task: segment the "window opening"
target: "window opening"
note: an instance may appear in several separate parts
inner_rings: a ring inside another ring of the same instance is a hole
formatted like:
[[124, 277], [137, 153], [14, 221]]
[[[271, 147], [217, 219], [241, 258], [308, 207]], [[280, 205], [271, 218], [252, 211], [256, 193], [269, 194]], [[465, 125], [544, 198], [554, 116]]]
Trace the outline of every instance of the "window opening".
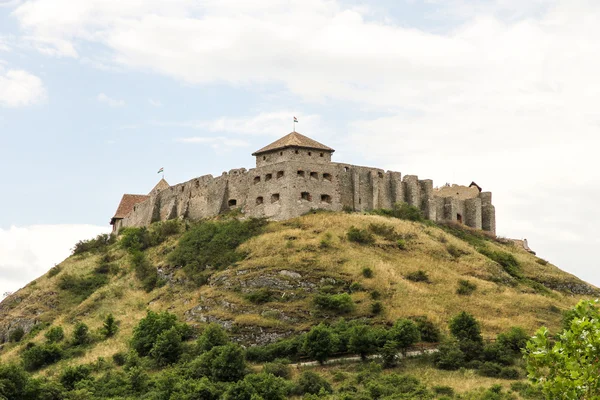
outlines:
[[324, 173], [323, 175], [323, 179], [327, 181], [331, 181], [332, 179], [332, 178], [331, 174], [327, 173]]
[[276, 193], [271, 195], [271, 203], [274, 203], [279, 201], [280, 200], [280, 196], [279, 193]]
[[299, 177], [303, 177], [305, 176], [305, 172], [302, 170], [298, 170], [297, 172], [297, 176]]
[[268, 181], [272, 179], [272, 174], [270, 173], [268, 174], [266, 174], [265, 179], [265, 181]]
[[260, 182], [261, 181], [261, 177], [260, 176], [256, 176], [254, 179], [254, 184], [256, 184]]
[[314, 179], [318, 180], [318, 173], [316, 172], [311, 172], [310, 174], [310, 178], [313, 179]]
[[331, 197], [330, 195], [326, 194], [322, 194], [321, 197], [321, 202], [330, 203], [332, 202]]
[[462, 224], [463, 220], [462, 222], [462, 216], [461, 214], [457, 214], [457, 222], [461, 224]]
[[301, 199], [304, 200], [308, 201], [312, 201], [312, 198], [309, 192], [302, 192], [301, 195]]
[[231, 207], [233, 207], [237, 205], [237, 203], [236, 199], [230, 199], [228, 202], [228, 206]]
[[278, 171], [276, 177], [277, 175], [277, 179], [282, 178], [284, 175], [284, 171]]
[[264, 201], [262, 196], [260, 196], [256, 198], [256, 205], [260, 205], [263, 204], [263, 200]]

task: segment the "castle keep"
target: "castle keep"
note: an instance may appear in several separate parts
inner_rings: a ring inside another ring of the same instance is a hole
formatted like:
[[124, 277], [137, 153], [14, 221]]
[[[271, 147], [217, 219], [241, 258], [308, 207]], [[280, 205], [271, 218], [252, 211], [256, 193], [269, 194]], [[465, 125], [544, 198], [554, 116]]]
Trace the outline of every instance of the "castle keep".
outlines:
[[171, 187], [163, 178], [148, 195], [124, 195], [115, 215], [111, 220], [113, 232], [117, 232], [123, 227], [148, 225], [153, 222], [178, 218], [196, 220], [217, 215], [237, 208], [247, 217], [267, 217], [274, 220], [283, 220], [299, 216], [313, 209], [365, 211], [380, 208], [392, 208], [394, 203], [405, 202], [420, 209], [426, 218], [435, 221], [450, 221], [462, 223], [471, 227], [495, 233], [495, 209], [492, 204], [491, 192], [484, 192], [474, 182], [470, 186], [448, 185], [435, 189], [431, 179], [420, 180], [414, 175], [401, 176], [399, 172], [332, 162], [333, 149], [294, 131], [252, 154], [256, 159], [256, 169], [234, 169], [219, 176], [205, 175]]

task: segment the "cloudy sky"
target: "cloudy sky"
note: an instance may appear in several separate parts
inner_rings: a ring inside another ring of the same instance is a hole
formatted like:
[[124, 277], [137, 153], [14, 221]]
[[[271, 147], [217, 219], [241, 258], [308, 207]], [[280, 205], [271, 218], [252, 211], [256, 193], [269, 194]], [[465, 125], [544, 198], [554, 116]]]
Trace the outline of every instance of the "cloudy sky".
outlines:
[[168, 182], [177, 183], [208, 173], [215, 175], [232, 168], [254, 166], [250, 153], [292, 130], [292, 116], [298, 117], [297, 130], [336, 149], [335, 160], [390, 169], [434, 179], [434, 184], [475, 182], [494, 193], [499, 235], [527, 239], [538, 255], [599, 286], [596, 249], [600, 244], [598, 231], [600, 183], [598, 152], [600, 148], [600, 2], [591, 0], [166, 0], [0, 0], [0, 153], [3, 166], [0, 212], [0, 292], [14, 291], [65, 258], [76, 241], [108, 230], [108, 223], [123, 193], [147, 193], [158, 180], [157, 170], [164, 166]]

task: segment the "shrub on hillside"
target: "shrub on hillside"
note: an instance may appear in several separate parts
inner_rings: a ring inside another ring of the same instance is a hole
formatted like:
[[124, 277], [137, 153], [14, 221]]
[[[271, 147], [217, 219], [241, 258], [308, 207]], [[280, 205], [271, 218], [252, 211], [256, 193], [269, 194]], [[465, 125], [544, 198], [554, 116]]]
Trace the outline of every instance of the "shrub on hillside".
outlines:
[[63, 352], [61, 348], [57, 344], [51, 343], [53, 344], [45, 344], [37, 345], [33, 344], [25, 349], [21, 355], [24, 368], [28, 371], [34, 371], [58, 361], [62, 358]]
[[421, 270], [417, 270], [406, 275], [406, 279], [410, 280], [414, 282], [421, 282], [430, 283], [430, 280], [428, 275], [426, 271]]
[[146, 292], [150, 292], [157, 286], [158, 282], [158, 273], [156, 268], [150, 264], [146, 256], [142, 251], [138, 250], [132, 250], [130, 255], [131, 261], [132, 266], [133, 266], [136, 278], [141, 282], [142, 286]]
[[152, 311], [148, 311], [146, 317], [142, 318], [138, 324], [134, 327], [131, 342], [132, 348], [141, 356], [145, 356], [149, 354], [158, 338], [161, 334], [178, 325], [176, 316], [167, 312], [156, 313]]
[[316, 308], [325, 311], [341, 313], [349, 313], [354, 310], [355, 306], [350, 295], [346, 293], [340, 294], [319, 294], [315, 295], [313, 302]]
[[252, 346], [247, 349], [246, 354], [247, 359], [251, 361], [260, 362], [272, 361], [281, 358], [296, 358], [302, 351], [306, 335], [298, 335], [291, 338], [278, 341], [274, 343], [262, 346]]
[[408, 348], [421, 339], [419, 330], [416, 324], [412, 321], [408, 319], [398, 319], [394, 324], [387, 335], [388, 339], [394, 341], [402, 352], [405, 352]]
[[505, 252], [501, 251], [491, 251], [484, 247], [477, 250], [482, 254], [496, 262], [503, 267], [504, 271], [513, 277], [519, 279], [523, 277], [518, 260], [510, 253]]
[[120, 238], [119, 245], [124, 249], [131, 252], [134, 251], [142, 251], [152, 246], [152, 239], [149, 231], [147, 227], [128, 227], [120, 230]]
[[169, 329], [160, 333], [157, 337], [149, 353], [149, 356], [154, 359], [159, 366], [164, 366], [177, 362], [183, 351], [181, 333], [176, 325]]
[[368, 231], [364, 229], [359, 229], [353, 226], [349, 228], [347, 233], [347, 237], [349, 241], [361, 244], [373, 244], [375, 241], [375, 237]]
[[261, 288], [251, 292], [244, 297], [249, 301], [254, 304], [263, 304], [272, 301], [274, 298], [272, 291], [266, 288]]
[[245, 221], [233, 220], [222, 222], [203, 222], [194, 226], [181, 237], [175, 250], [170, 254], [169, 259], [174, 264], [183, 266], [187, 273], [192, 275], [203, 271], [209, 266], [216, 268], [224, 268], [242, 259], [245, 255], [237, 250], [238, 246], [253, 236], [259, 234], [267, 221], [260, 219], [250, 219]]
[[348, 350], [352, 353], [359, 354], [362, 360], [366, 360], [367, 355], [373, 353], [377, 348], [373, 331], [370, 326], [364, 325], [357, 325], [352, 327], [349, 331]]
[[410, 205], [406, 203], [395, 203], [392, 209], [381, 209], [373, 210], [372, 213], [374, 214], [387, 216], [410, 221], [420, 222], [424, 221], [423, 215], [420, 209], [416, 207]]
[[77, 366], [67, 366], [62, 372], [59, 379], [60, 383], [68, 390], [73, 390], [76, 383], [81, 381], [90, 377], [92, 371], [90, 367], [86, 365], [79, 365]]
[[[266, 373], [260, 373], [256, 374], [250, 374], [246, 376], [242, 382], [246, 383], [255, 390], [257, 396], [251, 399], [277, 400], [283, 400], [288, 399], [293, 387], [291, 383], [282, 378]], [[240, 397], [235, 398], [240, 400]]]
[[390, 241], [395, 241], [401, 238], [401, 236], [395, 232], [395, 230], [393, 226], [383, 223], [371, 223], [368, 228], [369, 231]]
[[376, 315], [378, 315], [382, 313], [384, 308], [383, 305], [383, 303], [379, 301], [376, 301], [371, 304], [371, 314]]
[[75, 255], [82, 254], [86, 252], [91, 252], [96, 253], [102, 251], [104, 251], [107, 247], [115, 242], [115, 236], [108, 234], [99, 234], [96, 238], [88, 240], [82, 240], [76, 243], [72, 250], [72, 254]]
[[371, 278], [375, 275], [374, 274], [372, 269], [368, 267], [364, 267], [362, 270], [362, 275], [366, 278]]
[[89, 329], [87, 325], [83, 322], [79, 322], [75, 326], [72, 337], [72, 342], [75, 346], [88, 344], [91, 340], [89, 333]]
[[62, 267], [59, 265], [55, 265], [54, 267], [50, 268], [50, 270], [48, 272], [48, 278], [51, 278], [57, 275], [62, 271]]
[[207, 376], [216, 381], [225, 382], [234, 382], [243, 378], [246, 373], [246, 364], [244, 350], [240, 345], [231, 343], [221, 346], [216, 346], [209, 351], [203, 354], [196, 360], [193, 363], [195, 370], [195, 377]]
[[420, 333], [421, 339], [422, 342], [436, 343], [440, 341], [441, 336], [441, 332], [439, 328], [433, 322], [429, 320], [424, 316], [419, 316], [412, 318], [416, 325]]
[[212, 323], [205, 327], [201, 335], [197, 340], [196, 344], [197, 348], [200, 353], [210, 351], [213, 347], [226, 345], [226, 344], [230, 343], [230, 339], [228, 335], [224, 329], [220, 325]]
[[62, 290], [67, 291], [79, 301], [82, 301], [88, 297], [98, 289], [108, 283], [108, 276], [101, 274], [78, 275], [64, 274], [59, 278], [58, 287]]
[[288, 361], [286, 359], [285, 362], [280, 360], [276, 360], [275, 362], [264, 363], [262, 372], [286, 379], [291, 379], [292, 371]]
[[330, 383], [318, 374], [312, 371], [304, 371], [299, 378], [297, 383], [295, 392], [300, 395], [309, 394], [334, 393], [332, 387]]
[[460, 349], [456, 341], [447, 341], [439, 346], [438, 351], [434, 355], [434, 363], [437, 368], [445, 370], [457, 370], [465, 365], [465, 355]]
[[56, 343], [64, 339], [64, 331], [62, 327], [60, 326], [54, 326], [49, 328], [49, 329], [44, 335], [48, 343]]
[[462, 279], [458, 281], [458, 286], [456, 290], [456, 294], [467, 296], [472, 294], [477, 288], [477, 286], [467, 280], [462, 280]]
[[308, 332], [304, 338], [304, 343], [303, 348], [308, 356], [322, 363], [332, 354], [334, 353], [337, 348], [338, 339], [330, 327], [328, 327], [323, 324], [314, 327]]
[[8, 339], [10, 343], [11, 342], [15, 343], [20, 342], [23, 337], [24, 337], [25, 333], [24, 329], [22, 327], [18, 327], [10, 331]]
[[118, 324], [113, 315], [114, 314], [108, 314], [104, 320], [103, 325], [101, 329], [101, 332], [104, 337], [107, 338], [114, 336], [118, 330]]

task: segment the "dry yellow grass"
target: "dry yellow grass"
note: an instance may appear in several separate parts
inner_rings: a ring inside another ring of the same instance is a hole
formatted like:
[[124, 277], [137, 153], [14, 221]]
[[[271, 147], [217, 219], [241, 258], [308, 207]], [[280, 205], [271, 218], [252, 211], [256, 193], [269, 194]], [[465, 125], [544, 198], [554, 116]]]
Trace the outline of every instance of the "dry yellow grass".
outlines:
[[[384, 308], [383, 314], [374, 320], [378, 323], [391, 323], [399, 318], [424, 315], [444, 330], [452, 316], [461, 311], [468, 311], [481, 321], [484, 336], [491, 337], [511, 326], [521, 326], [530, 333], [543, 324], [555, 330], [560, 324], [560, 311], [573, 306], [581, 297], [553, 291], [545, 295], [536, 293], [531, 287], [521, 284], [514, 287], [493, 282], [492, 278], [507, 277], [501, 267], [476, 251], [472, 246], [434, 226], [371, 215], [328, 213], [319, 213], [287, 221], [270, 223], [262, 235], [252, 238], [240, 247], [249, 256], [232, 268], [214, 273], [213, 280], [226, 276], [225, 282], [239, 282], [228, 286], [205, 285], [199, 288], [178, 284], [168, 284], [149, 293], [144, 292], [132, 272], [125, 252], [115, 248], [110, 252], [117, 260], [121, 273], [111, 278], [110, 282], [80, 304], [72, 304], [57, 288], [58, 278], [63, 274], [86, 274], [95, 267], [98, 256], [71, 257], [60, 264], [62, 271], [54, 277], [43, 276], [16, 294], [22, 301], [6, 311], [0, 311], [0, 317], [4, 319], [35, 316], [38, 320], [63, 326], [68, 336], [77, 321], [83, 321], [93, 330], [98, 329], [107, 313], [112, 313], [120, 324], [119, 334], [113, 339], [100, 342], [88, 350], [84, 357], [62, 362], [46, 370], [49, 374], [64, 363], [88, 363], [100, 357], [109, 358], [116, 352], [125, 350], [133, 328], [149, 309], [170, 311], [186, 321], [188, 311], [198, 306], [207, 306], [202, 315], [229, 321], [244, 327], [252, 326], [275, 331], [305, 330], [321, 321], [311, 303], [312, 293], [331, 278], [347, 286], [353, 282], [359, 283], [365, 290], [351, 294], [357, 308], [345, 318], [370, 317], [371, 298], [368, 292], [379, 291]], [[244, 295], [251, 288], [244, 286], [249, 280], [266, 276], [280, 277], [282, 269], [302, 275], [294, 282], [306, 282], [313, 286], [302, 289], [285, 289], [280, 300], [261, 305], [251, 304]], [[550, 264], [541, 265], [534, 256], [509, 244], [488, 242], [489, 249], [512, 252], [519, 261], [526, 276], [574, 282], [579, 280]], [[406, 237], [406, 249], [402, 250], [390, 242], [378, 236], [375, 245], [362, 245], [347, 241], [346, 233], [351, 226], [367, 230], [372, 223], [391, 225], [397, 233]], [[172, 238], [148, 252], [148, 258], [157, 266], [167, 265], [165, 253], [176, 244], [176, 238]], [[462, 296], [455, 294], [460, 279], [466, 279], [478, 287], [471, 296]], [[414, 282], [406, 279], [407, 273], [424, 270], [430, 278], [430, 283]], [[3, 362], [17, 359], [19, 346], [9, 346], [0, 353]], [[435, 379], [453, 380], [453, 374], [424, 370], [423, 374], [436, 374]], [[450, 244], [465, 253], [457, 258], [452, 257], [446, 248]], [[373, 278], [364, 278], [362, 271], [366, 266], [373, 271]], [[287, 319], [270, 317], [274, 312], [280, 312]], [[44, 332], [40, 332], [32, 341], [42, 341]], [[183, 271], [177, 271], [176, 277], [184, 277]], [[190, 319], [189, 323], [198, 324], [198, 320]], [[262, 315], [266, 309], [273, 312]]]

